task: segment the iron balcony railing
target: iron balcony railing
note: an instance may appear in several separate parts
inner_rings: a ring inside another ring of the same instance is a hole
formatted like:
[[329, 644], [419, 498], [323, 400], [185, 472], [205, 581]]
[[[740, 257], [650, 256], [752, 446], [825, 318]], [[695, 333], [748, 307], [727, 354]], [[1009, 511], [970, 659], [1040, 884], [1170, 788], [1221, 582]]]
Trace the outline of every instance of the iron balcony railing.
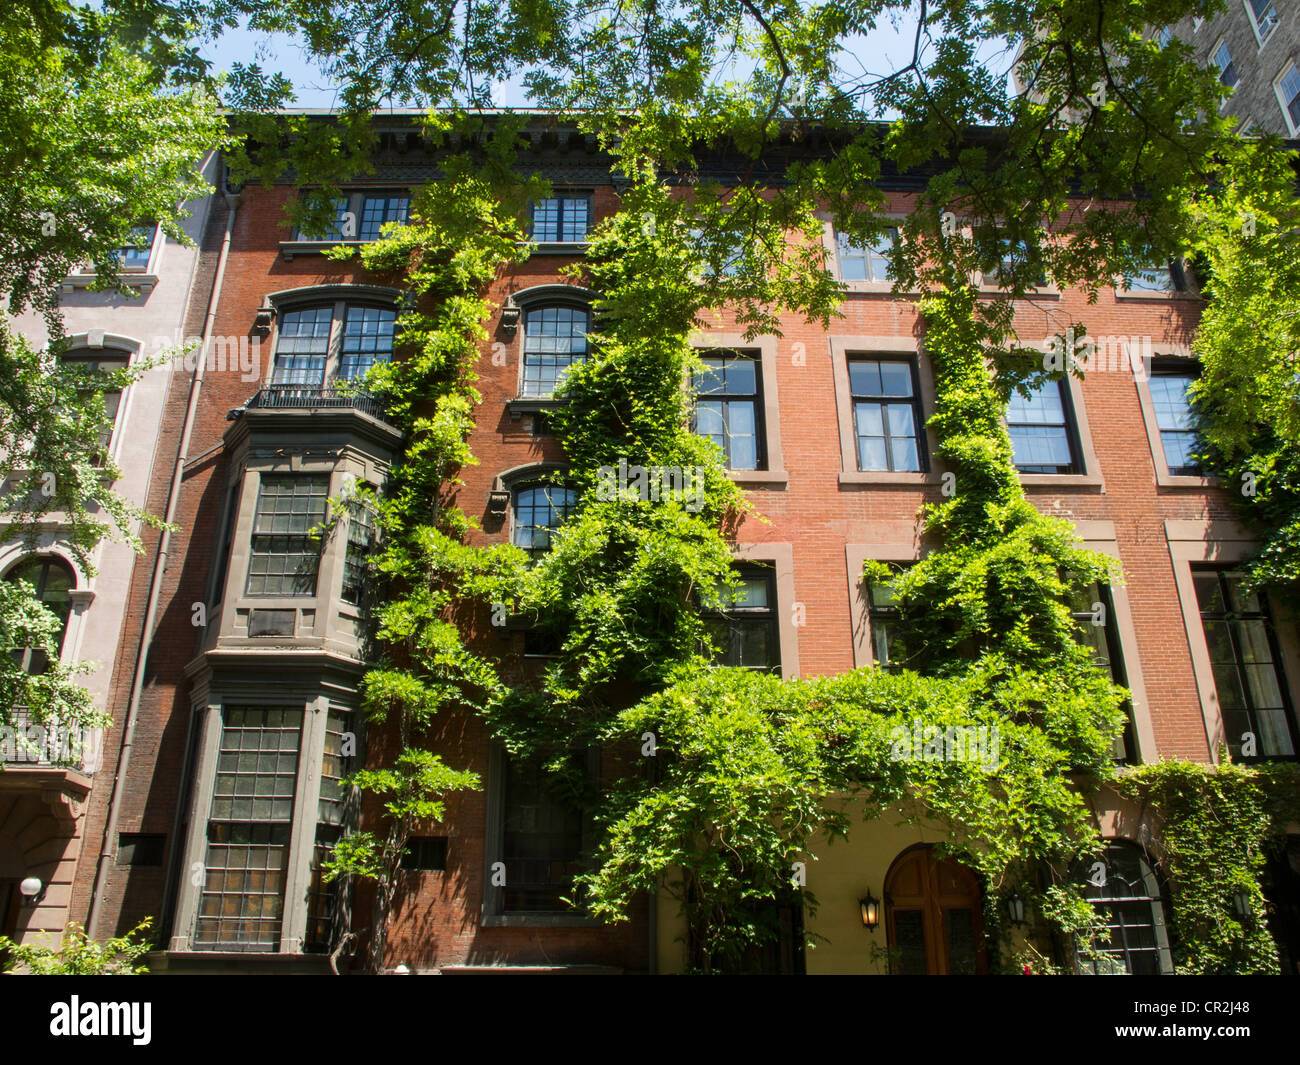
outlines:
[[390, 421], [385, 412], [383, 397], [369, 393], [353, 391], [331, 386], [310, 386], [291, 384], [263, 386], [245, 405], [250, 409], [300, 410], [351, 408], [385, 421]]

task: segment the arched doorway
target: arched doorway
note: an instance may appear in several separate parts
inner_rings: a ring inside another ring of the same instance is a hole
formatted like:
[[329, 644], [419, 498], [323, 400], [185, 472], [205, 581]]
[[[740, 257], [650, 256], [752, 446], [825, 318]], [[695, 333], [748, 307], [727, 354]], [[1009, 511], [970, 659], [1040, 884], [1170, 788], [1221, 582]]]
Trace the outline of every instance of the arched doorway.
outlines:
[[884, 893], [886, 928], [891, 955], [891, 971], [896, 974], [916, 975], [985, 974], [988, 968], [982, 923], [982, 892], [974, 872], [954, 859], [939, 859], [930, 845], [921, 844], [904, 851], [892, 864], [886, 879]]

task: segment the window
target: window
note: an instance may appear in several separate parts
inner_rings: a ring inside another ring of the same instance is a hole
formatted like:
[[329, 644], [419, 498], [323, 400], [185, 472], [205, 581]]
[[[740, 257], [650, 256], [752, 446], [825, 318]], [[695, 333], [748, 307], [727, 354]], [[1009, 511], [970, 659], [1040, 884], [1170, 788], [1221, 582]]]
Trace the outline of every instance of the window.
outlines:
[[368, 506], [358, 503], [349, 509], [348, 518], [347, 540], [343, 568], [343, 579], [341, 597], [344, 602], [357, 606], [361, 604], [366, 585], [366, 560], [373, 546], [375, 537], [374, 514]]
[[405, 223], [409, 217], [410, 197], [402, 194], [376, 194], [365, 196], [362, 201], [358, 239], [366, 242], [380, 239], [382, 226], [388, 222]]
[[[130, 359], [128, 352], [111, 349], [76, 349], [63, 355], [61, 361], [65, 366], [76, 371], [91, 374], [120, 372], [128, 367]], [[103, 390], [102, 397], [106, 422], [99, 433], [98, 451], [91, 464], [100, 467], [108, 457], [121, 401], [122, 391], [120, 387], [110, 387]], [[93, 382], [88, 382], [88, 386], [93, 386]]]
[[1295, 758], [1297, 737], [1287, 689], [1266, 600], [1261, 593], [1243, 591], [1241, 573], [1212, 569], [1193, 569], [1193, 580], [1225, 730], [1225, 738], [1234, 759]]
[[272, 386], [291, 392], [299, 385], [304, 393], [323, 388], [328, 376], [345, 381], [359, 381], [374, 364], [391, 362], [396, 334], [396, 310], [390, 307], [340, 302], [288, 310], [280, 314]]
[[887, 274], [890, 257], [899, 237], [899, 227], [892, 226], [886, 228], [882, 236], [867, 245], [855, 245], [846, 234], [836, 232], [836, 256], [840, 281], [860, 281], [885, 282], [889, 280]]
[[262, 474], [255, 514], [246, 594], [250, 596], [314, 596], [320, 548], [310, 532], [325, 519], [329, 476], [280, 475]]
[[726, 468], [733, 470], [755, 470], [765, 468], [766, 458], [763, 447], [760, 422], [761, 372], [759, 361], [754, 355], [731, 352], [712, 354], [701, 358], [704, 368], [695, 378], [696, 402], [694, 416], [694, 432], [715, 442], [723, 451]]
[[410, 217], [410, 196], [404, 191], [353, 191], [337, 198], [332, 203], [334, 222], [319, 232], [299, 227], [293, 235], [296, 241], [316, 241], [334, 243], [342, 241], [374, 241], [380, 239], [382, 226], [389, 222], [405, 223]]
[[848, 365], [859, 469], [866, 471], [921, 471], [923, 450], [921, 440], [922, 420], [918, 396], [919, 391], [914, 361], [851, 358]]
[[279, 951], [303, 712], [300, 708], [228, 707], [224, 709], [215, 782], [208, 822], [204, 885], [201, 891], [193, 945], [198, 949]]
[[559, 196], [534, 202], [532, 206], [532, 239], [537, 242], [582, 242], [586, 240], [591, 220], [592, 209], [590, 194], [564, 194]]
[[505, 867], [505, 883], [501, 891], [500, 912], [521, 914], [573, 914], [574, 910], [563, 899], [574, 897], [574, 877], [580, 870], [583, 841], [583, 811], [576, 801], [560, 794], [558, 788], [540, 768], [502, 756], [502, 841], [501, 858]]
[[1080, 960], [1080, 972], [1093, 975], [1123, 974], [1156, 975], [1173, 971], [1160, 888], [1156, 876], [1138, 848], [1128, 843], [1113, 842], [1107, 844], [1103, 860], [1085, 863], [1078, 873], [1088, 899], [1107, 919], [1107, 936], [1099, 943], [1100, 957]]
[[307, 926], [304, 944], [305, 952], [326, 952], [330, 950], [337, 897], [337, 881], [325, 881], [323, 863], [328, 860], [343, 831], [346, 789], [342, 781], [352, 769], [352, 754], [344, 754], [349, 715], [345, 710], [331, 705], [328, 712], [324, 742], [317, 811], [317, 819], [307, 904]]
[[514, 516], [513, 543], [526, 551], [535, 559], [550, 549], [552, 533], [570, 516], [577, 503], [577, 493], [571, 489], [554, 485], [532, 485], [517, 489], [514, 498]]
[[276, 385], [294, 384], [319, 386], [323, 384], [330, 339], [333, 308], [325, 306], [285, 312], [281, 318], [277, 338], [275, 365], [272, 383]]
[[1237, 84], [1238, 75], [1226, 42], [1221, 42], [1212, 55], [1212, 62], [1219, 71], [1219, 80], [1225, 87], [1232, 88]]
[[410, 837], [401, 859], [401, 869], [409, 871], [445, 871], [446, 867], [448, 838], [444, 836]]
[[375, 363], [386, 363], [391, 360], [394, 339], [396, 312], [391, 308], [352, 305], [347, 307], [343, 332], [339, 376], [343, 380], [356, 380], [362, 378]]
[[153, 243], [157, 226], [150, 224], [133, 226], [128, 232], [127, 240], [117, 253], [121, 269], [131, 271], [142, 271], [148, 268]]
[[[690, 232], [700, 250], [702, 271], [706, 277], [734, 277], [740, 274], [745, 258], [745, 247], [743, 237], [738, 234], [723, 232], [718, 233], [712, 246], [703, 246], [703, 230], [693, 228]], [[713, 252], [720, 252], [716, 268], [714, 264]]]
[[[61, 652], [71, 608], [71, 591], [75, 586], [75, 577], [70, 567], [59, 559], [47, 555], [20, 562], [6, 574], [5, 580], [12, 582], [25, 581], [32, 587], [33, 597], [59, 618], [60, 627], [54, 641], [56, 649]], [[47, 672], [50, 663], [45, 651], [39, 648], [27, 647], [13, 652], [15, 661], [30, 675], [38, 676]]]
[[1131, 292], [1149, 292], [1166, 293], [1186, 290], [1186, 278], [1181, 264], [1170, 261], [1162, 265], [1138, 271], [1131, 278], [1127, 279], [1127, 290]]
[[1188, 369], [1154, 366], [1149, 381], [1153, 406], [1166, 462], [1171, 475], [1197, 476], [1201, 474], [1200, 466], [1193, 457], [1198, 441], [1188, 390], [1196, 375]]
[[1279, 21], [1277, 11], [1271, 0], [1245, 0], [1245, 5], [1248, 11], [1253, 29], [1260, 45], [1264, 43], [1276, 27]]
[[[1028, 243], [1022, 239], [1013, 240], [1005, 237], [998, 237], [998, 243], [1000, 254], [999, 266], [983, 278], [984, 284], [1002, 287], [1010, 287], [1012, 283], [1011, 275], [1018, 268], [1023, 269], [1029, 260], [1030, 252]], [[1047, 278], [1045, 273], [1040, 267], [1036, 276], [1032, 277], [1031, 286], [1042, 287], [1047, 284]]]
[[1300, 131], [1300, 70], [1293, 62], [1275, 84], [1275, 89], [1292, 135]]
[[[868, 586], [868, 619], [874, 659], [879, 667], [887, 669], [901, 668], [905, 658], [899, 639], [901, 628], [901, 617], [896, 596], [891, 582], [869, 581]], [[906, 565], [894, 562], [891, 566], [897, 575], [905, 571]]]
[[589, 312], [586, 308], [567, 306], [546, 306], [529, 309], [526, 313], [523, 370], [523, 396], [549, 397], [555, 392], [574, 363], [584, 361], [588, 348]]
[[[1071, 615], [1079, 627], [1078, 632], [1079, 642], [1088, 648], [1097, 664], [1106, 671], [1112, 682], [1120, 686], [1127, 686], [1127, 679], [1114, 618], [1113, 600], [1108, 588], [1098, 583], [1076, 591], [1070, 603]], [[1134, 760], [1136, 749], [1133, 734], [1132, 707], [1126, 700], [1125, 707], [1126, 719], [1123, 729], [1114, 739], [1113, 756], [1117, 762], [1126, 763]]]
[[705, 627], [715, 650], [714, 661], [715, 665], [737, 667], [780, 674], [780, 654], [777, 624], [774, 572], [770, 566], [743, 566], [736, 569], [740, 584], [736, 589], [719, 588], [722, 607], [706, 612]]
[[1013, 462], [1020, 473], [1041, 474], [1070, 474], [1079, 472], [1075, 451], [1071, 408], [1064, 380], [1057, 379], [1044, 382], [1027, 398], [1018, 392], [1013, 393], [1008, 403], [1007, 424], [1013, 448]]
[[1166, 48], [1172, 40], [1173, 36], [1173, 29], [1169, 26], [1165, 26], [1158, 31], [1155, 38], [1158, 47], [1162, 49]]

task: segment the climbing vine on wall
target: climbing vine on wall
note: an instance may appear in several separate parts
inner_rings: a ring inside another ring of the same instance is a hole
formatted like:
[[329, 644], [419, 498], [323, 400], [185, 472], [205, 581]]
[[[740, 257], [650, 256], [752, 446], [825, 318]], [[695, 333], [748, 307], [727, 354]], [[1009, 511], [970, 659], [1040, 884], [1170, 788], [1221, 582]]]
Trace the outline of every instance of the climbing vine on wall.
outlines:
[[[502, 266], [527, 255], [520, 217], [546, 184], [513, 175], [515, 127], [503, 121], [474, 157], [453, 155], [416, 201], [412, 220], [363, 253], [367, 268], [402, 276], [417, 304], [401, 318], [404, 358], [373, 370], [366, 386], [384, 394], [408, 441], [387, 493], [371, 500], [385, 539], [375, 564], [388, 592], [376, 608], [381, 661], [364, 679], [364, 710], [381, 729], [370, 762], [352, 781], [384, 804], [389, 830], [353, 833], [336, 850], [331, 870], [376, 881], [371, 960], [380, 966], [402, 850], [414, 823], [441, 816], [447, 791], [479, 786], [476, 775], [448, 766], [428, 748], [441, 714], [478, 712], [512, 757], [544, 766], [561, 792], [583, 795], [598, 828], [596, 849], [578, 883], [589, 912], [612, 923], [625, 920], [638, 893], [664, 888], [681, 902], [694, 969], [729, 968], [778, 934], [766, 904], [789, 897], [817, 839], [850, 834], [854, 819], [891, 815], [948, 827], [944, 848], [979, 871], [987, 886], [987, 929], [1002, 934], [1000, 898], [1014, 889], [1029, 897], [1039, 920], [1089, 951], [1099, 920], [1070, 875], [1077, 861], [1101, 847], [1087, 800], [1116, 774], [1110, 755], [1126, 696], [1080, 644], [1068, 603], [1076, 591], [1120, 579], [1110, 559], [1079, 547], [1071, 523], [1038, 513], [1022, 493], [1002, 419], [1010, 391], [1036, 384], [1043, 362], [1016, 349], [1010, 302], [981, 299], [938, 226], [909, 234], [913, 254], [928, 242], [948, 271], [925, 276], [920, 309], [936, 385], [935, 431], [947, 479], [944, 498], [924, 511], [928, 554], [901, 577], [869, 562], [864, 580], [892, 582], [901, 613], [900, 667], [805, 680], [710, 666], [712, 648], [699, 609], [721, 606], [733, 585], [731, 548], [739, 523], [763, 520], [724, 472], [717, 447], [691, 430], [687, 381], [701, 367], [690, 343], [712, 305], [726, 301], [752, 333], [774, 330], [783, 311], [826, 323], [835, 310], [836, 287], [809, 259], [819, 225], [811, 203], [787, 196], [769, 213], [760, 194], [726, 205], [706, 184], [675, 192], [647, 168], [624, 190], [621, 212], [599, 225], [574, 279], [600, 293], [587, 359], [570, 369], [551, 422], [569, 463], [561, 477], [577, 494], [577, 507], [534, 564], [513, 546], [469, 547], [471, 522], [453, 503], [478, 400], [474, 369], [492, 309], [483, 294]], [[466, 638], [496, 602], [555, 634], [560, 650], [540, 676], [506, 684], [495, 660]], [[897, 736], [919, 727], [996, 739], [971, 759], [900, 754]], [[692, 472], [694, 491], [607, 494], [607, 472], [621, 466]], [[576, 755], [594, 744], [610, 758], [612, 783], [594, 791]], [[1173, 868], [1192, 848], [1181, 806], [1169, 810]], [[1188, 942], [1207, 935], [1194, 893], [1179, 926]], [[721, 269], [727, 243], [743, 231], [751, 236], [736, 273]], [[1256, 938], [1242, 948], [1252, 964], [1268, 965]], [[1229, 944], [1222, 964], [1244, 964]], [[1253, 857], [1230, 867], [1254, 875]]]

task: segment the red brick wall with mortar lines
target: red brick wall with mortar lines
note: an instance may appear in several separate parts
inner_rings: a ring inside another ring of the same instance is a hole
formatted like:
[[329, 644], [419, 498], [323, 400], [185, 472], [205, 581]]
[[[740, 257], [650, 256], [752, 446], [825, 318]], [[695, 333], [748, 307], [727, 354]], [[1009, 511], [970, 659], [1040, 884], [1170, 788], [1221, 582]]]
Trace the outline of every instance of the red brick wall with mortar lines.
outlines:
[[[806, 607], [806, 625], [799, 630], [800, 667], [805, 675], [838, 673], [853, 667], [843, 545], [882, 540], [882, 523], [914, 522], [919, 506], [938, 493], [909, 486], [839, 487], [841, 463], [828, 335], [912, 336], [917, 327], [915, 307], [882, 294], [850, 294], [831, 330], [790, 320], [779, 343], [777, 365], [781, 436], [789, 484], [783, 489], [754, 489], [750, 496], [770, 524], [745, 521], [740, 540], [793, 544], [795, 599]], [[1227, 502], [1218, 490], [1158, 490], [1132, 374], [1097, 372], [1082, 383], [1084, 402], [1105, 489], [1033, 488], [1030, 495], [1038, 506], [1079, 520], [1110, 520], [1116, 526], [1159, 755], [1204, 760], [1209, 754], [1163, 526], [1165, 519], [1227, 518]], [[420, 966], [509, 961], [519, 963], [601, 962], [636, 969], [646, 966], [645, 908], [616, 929], [482, 928], [477, 925], [485, 868], [485, 792], [450, 797], [443, 826], [428, 829], [450, 835], [447, 872], [411, 873], [390, 934], [390, 960]], [[121, 830], [169, 832], [181, 769], [189, 697], [182, 671], [196, 647], [189, 604], [204, 597], [225, 475], [220, 453], [192, 469], [183, 485], [160, 614], [121, 817]], [[304, 285], [367, 279], [359, 267], [308, 256], [285, 262], [279, 254], [281, 208], [292, 189], [246, 190], [237, 220], [215, 327], [217, 335], [245, 335], [267, 292]], [[519, 342], [500, 333], [493, 318], [478, 366], [483, 403], [469, 444], [480, 463], [465, 470], [457, 501], [468, 514], [484, 518], [492, 479], [505, 468], [562, 457], [555, 439], [532, 437], [528, 417], [512, 419], [504, 404], [517, 393]], [[1076, 291], [1019, 308], [1021, 337], [1035, 342], [1064, 329], [1070, 318], [1086, 323], [1090, 335], [1151, 336], [1155, 345], [1184, 339], [1198, 312], [1195, 300], [1120, 300], [1104, 289], [1094, 306]], [[190, 452], [195, 456], [220, 443], [228, 409], [241, 405], [258, 386], [232, 373], [208, 373]], [[106, 916], [120, 928], [160, 906], [161, 877], [113, 868], [105, 901]], [[451, 764], [486, 774], [491, 737], [477, 720], [449, 716], [437, 746]], [[120, 723], [148, 587], [150, 556], [137, 565], [113, 711]], [[568, 257], [538, 256], [506, 272], [489, 293], [494, 303], [529, 285], [557, 282]], [[169, 403], [167, 436], [161, 443], [160, 476], [170, 476], [189, 379], [178, 374]], [[88, 862], [97, 848], [107, 788], [97, 787], [90, 806]], [[597, 217], [616, 210], [617, 198], [610, 187], [596, 188]], [[503, 541], [508, 528], [486, 523], [474, 542]], [[369, 923], [368, 899], [359, 896], [354, 912], [357, 925]], [[494, 366], [493, 343], [506, 343], [507, 366]], [[721, 332], [741, 332], [722, 314], [709, 324]], [[167, 491], [160, 481], [149, 503], [159, 513]], [[804, 344], [803, 364], [791, 357]]]

